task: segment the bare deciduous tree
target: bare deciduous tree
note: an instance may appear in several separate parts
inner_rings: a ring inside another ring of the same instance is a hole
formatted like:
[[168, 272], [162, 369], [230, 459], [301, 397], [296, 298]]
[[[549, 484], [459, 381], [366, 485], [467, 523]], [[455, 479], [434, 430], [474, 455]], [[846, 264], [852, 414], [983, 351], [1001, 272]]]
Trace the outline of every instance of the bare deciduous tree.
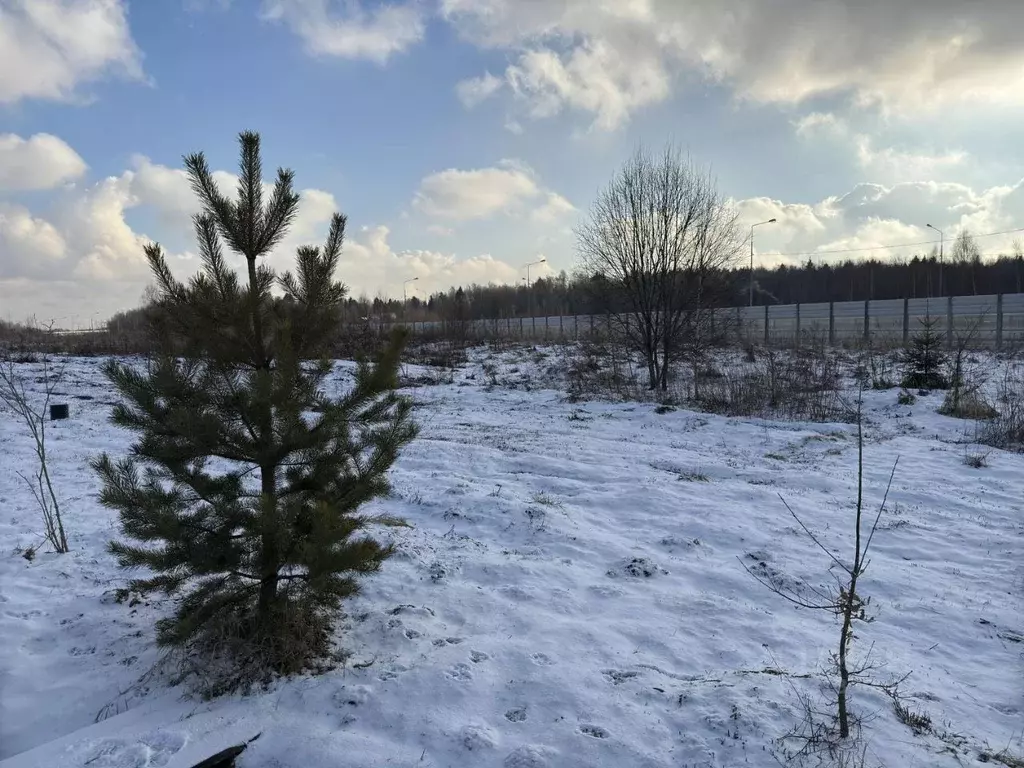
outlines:
[[951, 256], [953, 264], [961, 266], [968, 271], [971, 283], [971, 291], [973, 295], [977, 295], [977, 273], [981, 263], [981, 252], [973, 235], [965, 227], [958, 235], [954, 243]]
[[68, 553], [69, 547], [63, 523], [58, 499], [49, 474], [46, 447], [46, 414], [57, 384], [63, 376], [63, 364], [54, 372], [47, 358], [43, 355], [40, 382], [43, 386], [43, 400], [38, 409], [32, 405], [32, 398], [25, 388], [24, 380], [10, 358], [0, 362], [0, 399], [24, 425], [33, 439], [38, 462], [33, 478], [18, 472], [30, 489], [43, 518], [45, 537], [58, 553]]
[[576, 230], [581, 270], [592, 276], [600, 276], [624, 314], [613, 316], [617, 329], [631, 346], [642, 352], [648, 368], [649, 388], [667, 390], [670, 361], [702, 348], [712, 336], [713, 307], [731, 291], [727, 274], [743, 247], [735, 210], [719, 192], [714, 176], [669, 145], [659, 157], [640, 147], [595, 200], [588, 219]]
[[780, 573], [758, 571], [743, 563], [744, 567], [751, 576], [776, 594], [801, 607], [829, 612], [841, 620], [837, 649], [832, 655], [832, 663], [839, 682], [829, 681], [833, 685], [840, 739], [847, 739], [850, 734], [850, 717], [848, 705], [848, 688], [854, 684], [866, 685], [892, 691], [902, 680], [879, 684], [865, 676], [872, 668], [867, 662], [852, 664], [849, 656], [856, 621], [869, 622], [873, 620], [866, 611], [871, 598], [864, 598], [858, 591], [859, 581], [867, 569], [870, 547], [886, 504], [898, 463], [896, 458], [880, 503], [869, 529], [865, 530], [865, 503], [863, 491], [864, 470], [863, 459], [863, 389], [857, 401], [857, 492], [850, 560], [845, 562], [824, 545], [820, 539], [779, 495], [787, 510], [811, 541], [828, 556], [832, 564], [829, 569], [835, 580], [834, 584], [819, 588], [808, 586], [793, 587]]

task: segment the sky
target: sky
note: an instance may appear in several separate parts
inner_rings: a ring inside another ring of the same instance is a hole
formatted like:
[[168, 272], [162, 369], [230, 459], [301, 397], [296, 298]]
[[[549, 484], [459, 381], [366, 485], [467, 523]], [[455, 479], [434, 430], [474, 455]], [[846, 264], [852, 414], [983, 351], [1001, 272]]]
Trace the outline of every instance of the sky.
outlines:
[[339, 277], [354, 295], [426, 296], [457, 284], [521, 281], [531, 261], [530, 278], [575, 268], [575, 229], [599, 190], [637, 147], [675, 144], [714, 174], [746, 226], [775, 217], [777, 223], [756, 228], [756, 261], [768, 265], [927, 253], [941, 228], [948, 242], [967, 227], [986, 256], [1009, 251], [1024, 221], [1024, 2], [1012, 0], [392, 0], [0, 0], [0, 318], [82, 328], [138, 303], [150, 279], [142, 248], [153, 240], [163, 245], [175, 274], [184, 280], [199, 268], [190, 221], [197, 205], [182, 170], [182, 155], [203, 150], [226, 191], [233, 185], [239, 131], [260, 131], [265, 169], [292, 167], [302, 198], [298, 219], [269, 262], [287, 270], [298, 245], [321, 242], [334, 211], [346, 213], [349, 224]]

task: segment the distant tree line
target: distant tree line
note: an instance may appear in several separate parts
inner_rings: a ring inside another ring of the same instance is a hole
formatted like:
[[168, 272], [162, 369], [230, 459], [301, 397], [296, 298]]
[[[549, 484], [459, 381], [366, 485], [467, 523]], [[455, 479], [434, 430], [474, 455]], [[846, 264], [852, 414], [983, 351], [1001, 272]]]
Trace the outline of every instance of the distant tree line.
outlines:
[[[874, 259], [825, 263], [809, 260], [801, 266], [782, 265], [774, 268], [757, 268], [754, 272], [754, 304], [759, 305], [917, 298], [1024, 292], [1024, 245], [1016, 241], [1010, 253], [984, 260], [971, 233], [964, 231], [939, 259], [938, 252], [888, 260]], [[557, 275], [539, 278], [531, 285], [471, 285], [435, 292], [427, 298], [411, 297], [406, 301], [385, 297], [346, 297], [341, 314], [345, 322], [448, 321], [539, 316], [602, 314], [622, 309], [602, 275], [579, 272], [571, 275], [563, 270]], [[729, 288], [715, 299], [719, 306], [748, 305], [750, 269], [739, 266], [724, 271]], [[114, 314], [109, 323], [112, 329], [130, 330], [141, 322], [142, 308]]]
[[[828, 263], [809, 261], [799, 266], [781, 265], [774, 268], [758, 268], [753, 272], [755, 305], [918, 298], [1024, 292], [1024, 246], [1016, 241], [1011, 252], [985, 261], [971, 233], [965, 229], [939, 259], [938, 251], [906, 258], [856, 260]], [[406, 301], [382, 298], [349, 300], [348, 314], [351, 320], [365, 318], [413, 321], [506, 318], [603, 313], [621, 309], [601, 274], [581, 272], [571, 275], [563, 271], [556, 276], [539, 278], [531, 285], [470, 285], [432, 294], [426, 301], [415, 296]], [[715, 298], [719, 306], [748, 305], [750, 268], [739, 266], [724, 271], [728, 288]]]

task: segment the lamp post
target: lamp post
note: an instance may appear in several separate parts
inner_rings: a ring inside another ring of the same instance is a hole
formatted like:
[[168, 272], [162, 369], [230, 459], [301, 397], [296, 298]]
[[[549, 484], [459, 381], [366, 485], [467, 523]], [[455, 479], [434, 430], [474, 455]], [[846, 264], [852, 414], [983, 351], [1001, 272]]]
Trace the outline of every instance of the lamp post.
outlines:
[[407, 294], [406, 287], [410, 282], [418, 281], [419, 277], [415, 277], [405, 280], [403, 283], [403, 303], [407, 302]]
[[938, 232], [940, 236], [939, 272], [938, 296], [943, 297], [943, 282], [944, 240], [944, 232], [931, 224], [927, 224], [926, 226]]
[[546, 258], [542, 258], [537, 261], [526, 264], [527, 276], [527, 286], [531, 285], [529, 277], [530, 273], [530, 267], [536, 265], [546, 262]]
[[771, 219], [751, 225], [750, 246], [750, 269], [749, 292], [749, 306], [753, 307], [754, 281], [754, 227], [777, 222], [775, 217]]
[[532, 284], [530, 281], [530, 267], [536, 265], [541, 264], [546, 262], [546, 258], [542, 257], [537, 261], [531, 262], [526, 265], [527, 274], [526, 281], [528, 296], [528, 305], [531, 318], [533, 313], [532, 304], [532, 294], [530, 291]]

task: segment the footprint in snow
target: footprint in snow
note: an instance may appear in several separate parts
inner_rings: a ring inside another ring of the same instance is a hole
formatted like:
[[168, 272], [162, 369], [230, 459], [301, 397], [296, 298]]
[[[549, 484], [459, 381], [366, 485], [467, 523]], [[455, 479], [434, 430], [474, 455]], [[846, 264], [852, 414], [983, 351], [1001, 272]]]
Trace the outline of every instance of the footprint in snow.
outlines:
[[527, 718], [527, 714], [525, 706], [509, 710], [504, 715], [507, 720], [511, 722], [524, 722]]
[[484, 726], [477, 726], [472, 725], [462, 728], [460, 735], [460, 740], [467, 751], [481, 751], [493, 748], [497, 746], [497, 736], [491, 729]]
[[354, 686], [342, 688], [333, 694], [332, 698], [336, 706], [357, 707], [366, 703], [371, 696], [373, 691], [371, 687], [364, 685], [354, 685]]
[[479, 663], [487, 660], [490, 658], [489, 654], [471, 649], [470, 654], [470, 660], [474, 663]]
[[473, 675], [469, 665], [462, 663], [457, 663], [445, 673], [454, 680], [463, 681], [468, 681], [473, 679]]
[[531, 658], [534, 663], [540, 666], [548, 666], [553, 664], [552, 658], [543, 653], [536, 653], [531, 655]]
[[90, 745], [82, 756], [81, 764], [96, 768], [160, 768], [168, 763], [172, 757], [184, 747], [186, 740], [183, 735], [171, 732], [157, 731], [131, 741], [119, 739], [104, 739]]
[[507, 756], [503, 764], [503, 768], [548, 768], [555, 765], [554, 758], [558, 755], [555, 751], [547, 747], [532, 745], [524, 745], [516, 749]]
[[395, 679], [402, 673], [408, 671], [409, 668], [400, 664], [393, 664], [381, 671], [378, 675], [378, 680], [383, 681], [387, 681]]
[[609, 737], [609, 733], [602, 727], [590, 724], [582, 724], [579, 729], [582, 734], [599, 739], [605, 739]]
[[464, 638], [456, 637], [447, 637], [443, 638], [438, 638], [432, 641], [432, 644], [437, 647], [443, 647], [447, 645], [454, 645], [461, 644], [464, 640]]

